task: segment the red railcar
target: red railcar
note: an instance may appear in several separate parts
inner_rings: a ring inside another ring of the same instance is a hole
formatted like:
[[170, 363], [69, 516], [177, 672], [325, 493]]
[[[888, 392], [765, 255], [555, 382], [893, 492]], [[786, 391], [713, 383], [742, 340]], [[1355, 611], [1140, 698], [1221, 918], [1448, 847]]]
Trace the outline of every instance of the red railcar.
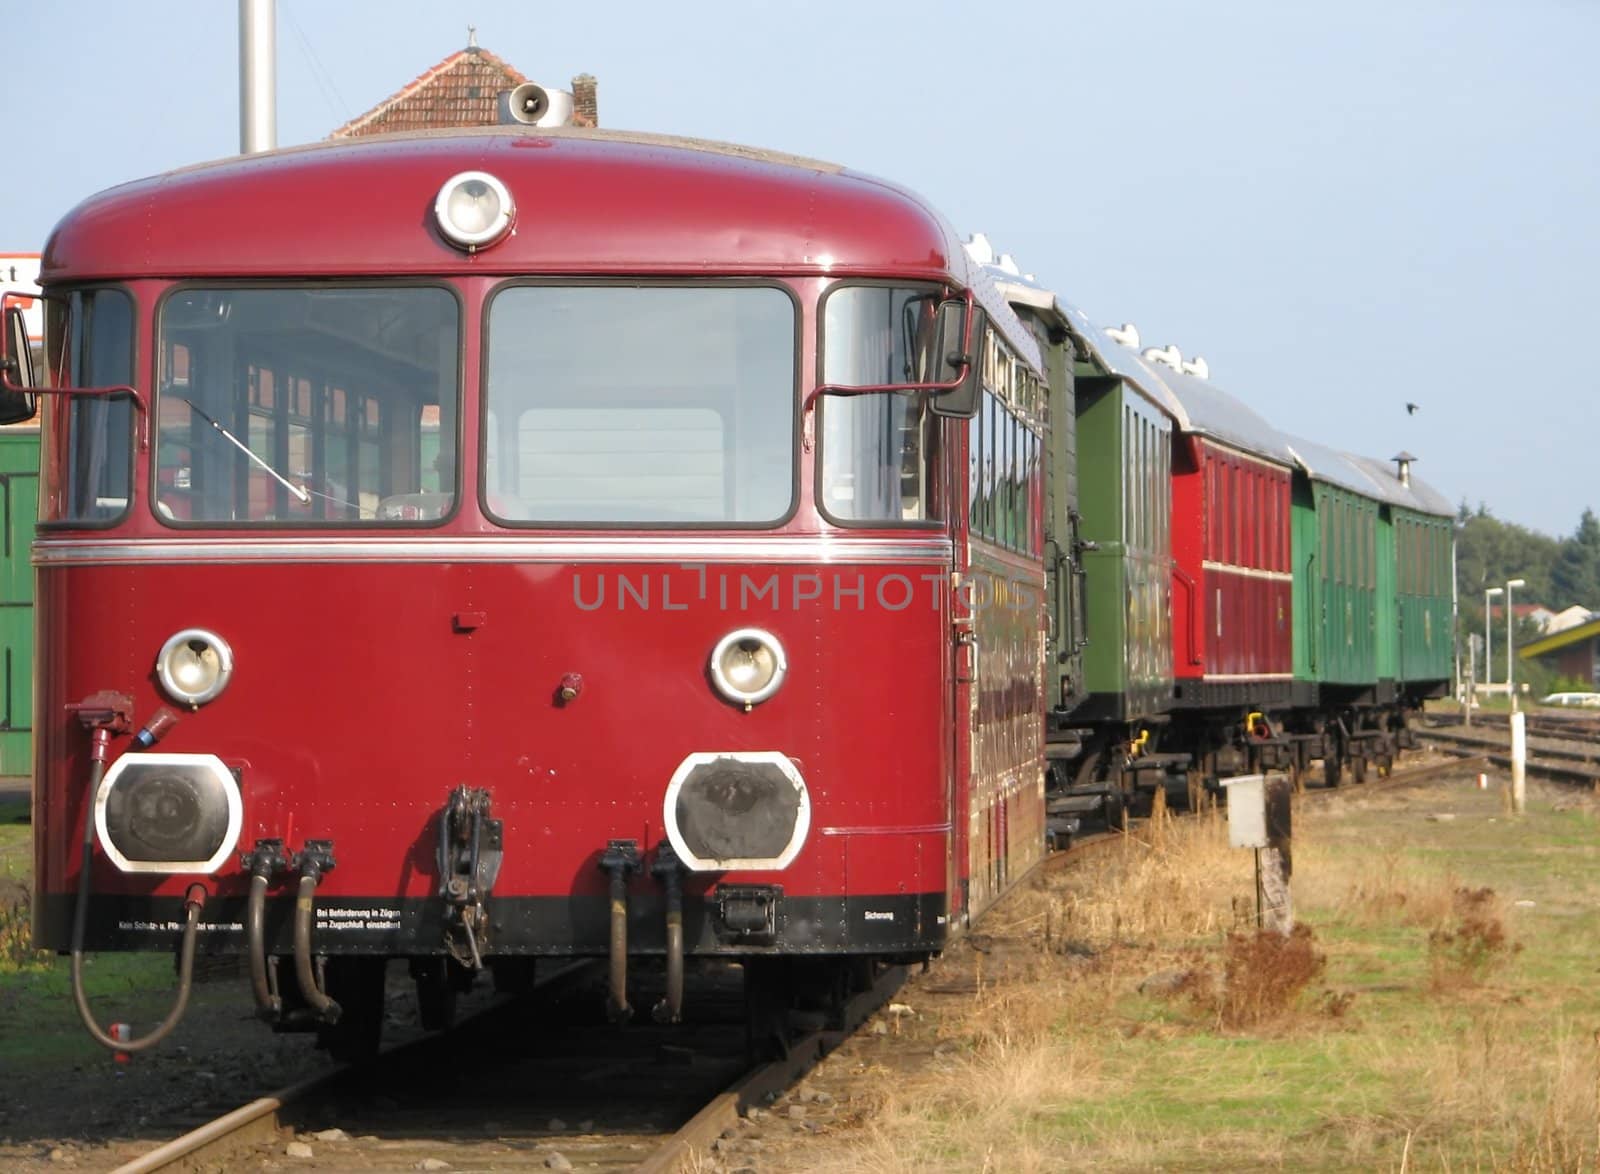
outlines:
[[[261, 1010], [280, 1025], [341, 1023], [336, 1042], [368, 1044], [381, 1014], [382, 959], [405, 957], [430, 998], [479, 966], [518, 973], [532, 957], [610, 955], [613, 1009], [626, 1010], [628, 957], [667, 958], [666, 1016], [678, 1015], [683, 959], [714, 955], [859, 973], [860, 959], [927, 957], [1042, 854], [1040, 543], [1022, 503], [1038, 498], [1037, 442], [1008, 485], [1008, 543], [970, 534], [969, 433], [984, 384], [988, 418], [1024, 438], [1043, 427], [1038, 350], [938, 216], [906, 191], [832, 166], [754, 151], [640, 136], [499, 129], [314, 146], [197, 167], [120, 187], [86, 201], [56, 227], [42, 262], [50, 316], [38, 566], [36, 941], [54, 949], [249, 951]], [[996, 607], [968, 608], [958, 589], [976, 570], [1005, 581]]]
[[1201, 773], [1214, 776], [1214, 754], [1231, 743], [1253, 744], [1278, 739], [1273, 717], [1290, 706], [1292, 678], [1292, 569], [1290, 554], [1290, 457], [1280, 436], [1246, 406], [1208, 382], [1176, 369], [1160, 373], [1184, 413], [1180, 440], [1174, 447], [1172, 494], [1174, 720]]

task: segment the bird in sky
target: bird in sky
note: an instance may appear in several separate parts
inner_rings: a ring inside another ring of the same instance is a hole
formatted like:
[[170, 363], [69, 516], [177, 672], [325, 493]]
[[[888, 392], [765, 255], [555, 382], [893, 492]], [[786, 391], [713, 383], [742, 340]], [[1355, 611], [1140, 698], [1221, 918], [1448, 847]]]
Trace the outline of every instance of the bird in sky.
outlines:
[[1421, 405], [1411, 402], [1407, 402], [1405, 406], [1408, 414], [1411, 415], [1415, 415]]

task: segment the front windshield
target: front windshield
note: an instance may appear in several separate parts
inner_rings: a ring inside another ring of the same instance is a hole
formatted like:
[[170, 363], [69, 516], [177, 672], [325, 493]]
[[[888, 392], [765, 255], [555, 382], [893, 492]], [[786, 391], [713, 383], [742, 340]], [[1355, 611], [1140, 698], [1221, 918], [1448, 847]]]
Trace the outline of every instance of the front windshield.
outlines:
[[168, 524], [342, 526], [436, 521], [452, 511], [455, 500], [456, 422], [459, 416], [459, 309], [452, 293], [433, 287], [186, 289], [166, 300], [160, 315], [155, 510]]
[[754, 286], [511, 286], [495, 295], [489, 310], [484, 488], [490, 514], [511, 523], [701, 525], [775, 524], [789, 513], [793, 502], [796, 347], [795, 303], [783, 289]]

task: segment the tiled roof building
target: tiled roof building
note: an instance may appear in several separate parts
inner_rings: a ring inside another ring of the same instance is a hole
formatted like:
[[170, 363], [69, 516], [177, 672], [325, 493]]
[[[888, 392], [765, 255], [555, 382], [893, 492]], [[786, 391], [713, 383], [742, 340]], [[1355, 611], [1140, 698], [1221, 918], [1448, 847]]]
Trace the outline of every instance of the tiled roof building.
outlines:
[[[493, 125], [499, 122], [498, 95], [530, 80], [498, 56], [477, 45], [474, 33], [465, 49], [452, 54], [394, 94], [333, 132], [331, 139], [463, 126]], [[573, 126], [597, 127], [597, 81], [591, 74], [581, 74], [572, 79]]]

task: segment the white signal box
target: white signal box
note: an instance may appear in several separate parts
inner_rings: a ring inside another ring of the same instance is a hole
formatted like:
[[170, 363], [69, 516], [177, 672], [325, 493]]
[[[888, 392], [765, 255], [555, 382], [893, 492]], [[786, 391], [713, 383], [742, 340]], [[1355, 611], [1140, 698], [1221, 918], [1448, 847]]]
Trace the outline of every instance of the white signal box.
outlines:
[[1226, 792], [1230, 847], [1264, 849], [1268, 844], [1267, 831], [1265, 775], [1255, 774], [1222, 780], [1221, 785]]

